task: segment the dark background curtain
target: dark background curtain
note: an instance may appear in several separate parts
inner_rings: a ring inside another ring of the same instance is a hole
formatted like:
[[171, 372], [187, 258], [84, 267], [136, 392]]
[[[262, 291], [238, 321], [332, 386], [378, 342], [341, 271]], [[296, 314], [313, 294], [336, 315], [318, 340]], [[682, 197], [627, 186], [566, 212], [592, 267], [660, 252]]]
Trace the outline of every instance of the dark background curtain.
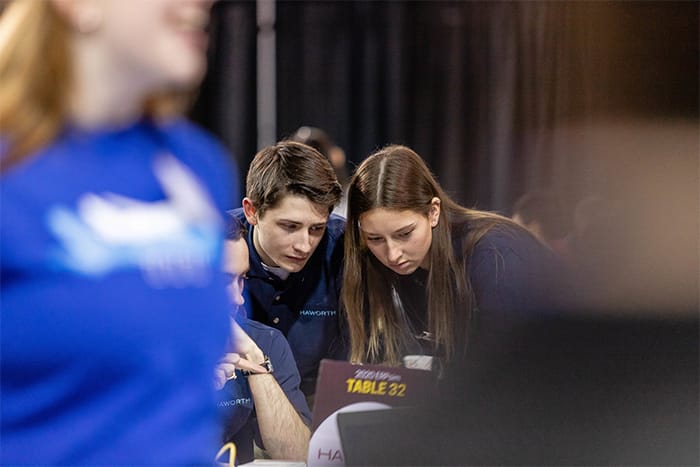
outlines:
[[[556, 189], [570, 206], [589, 192], [605, 190], [609, 183], [597, 155], [573, 142], [580, 133], [608, 133], [621, 122], [677, 121], [692, 128], [698, 119], [698, 2], [571, 2], [305, 1], [276, 2], [277, 74], [277, 137], [283, 139], [301, 125], [321, 126], [347, 151], [351, 167], [376, 149], [389, 143], [408, 144], [424, 157], [449, 193], [464, 204], [507, 213], [515, 198], [527, 190], [540, 187]], [[235, 155], [243, 173], [256, 150], [256, 3], [249, 1], [222, 1], [214, 5], [210, 69], [193, 112], [193, 117], [217, 134]]]
[[[632, 306], [653, 307], [658, 304], [697, 308], [699, 223], [698, 160], [699, 3], [694, 1], [519, 1], [515, 2], [417, 1], [277, 1], [276, 6], [276, 137], [282, 139], [304, 124], [324, 128], [348, 154], [350, 169], [377, 148], [393, 142], [411, 146], [425, 159], [447, 191], [460, 203], [509, 215], [512, 204], [524, 192], [541, 187], [557, 191], [572, 219], [578, 201], [593, 196], [602, 197], [613, 214], [599, 229], [601, 237], [591, 248], [595, 271], [607, 271], [599, 286]], [[243, 177], [258, 146], [256, 94], [256, 2], [222, 0], [214, 5], [209, 71], [191, 115], [220, 137], [235, 156]]]
[[[192, 118], [219, 137], [235, 158], [244, 177], [249, 162], [257, 150], [256, 105], [256, 3], [252, 1], [220, 1], [214, 4], [210, 24], [210, 44], [208, 56], [208, 71], [204, 79], [191, 113]], [[237, 206], [241, 200], [232, 200]]]

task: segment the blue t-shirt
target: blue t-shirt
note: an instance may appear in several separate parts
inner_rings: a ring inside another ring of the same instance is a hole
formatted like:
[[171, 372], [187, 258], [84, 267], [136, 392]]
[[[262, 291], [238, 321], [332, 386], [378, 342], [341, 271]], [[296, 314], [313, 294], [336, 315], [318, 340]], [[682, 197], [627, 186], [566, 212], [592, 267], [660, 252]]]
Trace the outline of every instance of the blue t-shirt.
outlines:
[[314, 394], [320, 359], [346, 359], [348, 350], [347, 328], [339, 309], [343, 267], [343, 243], [346, 220], [333, 214], [329, 218], [326, 230], [314, 253], [301, 271], [290, 274], [286, 281], [265, 270], [260, 257], [253, 244], [253, 234], [255, 227], [247, 223], [242, 208], [230, 212], [245, 225], [249, 233], [246, 239], [250, 254], [250, 267], [246, 284], [246, 309], [250, 318], [279, 330], [286, 336], [293, 353], [302, 379], [301, 390], [308, 396]]
[[0, 222], [1, 299], [1, 464], [103, 464], [210, 464], [220, 446], [215, 394], [212, 382], [214, 365], [223, 352], [228, 330], [228, 302], [225, 280], [220, 272], [224, 208], [238, 193], [236, 171], [215, 139], [181, 119], [162, 126], [145, 119], [128, 127], [109, 131], [82, 131], [74, 128], [64, 131], [56, 141], [2, 175]]
[[[260, 434], [254, 407], [254, 402], [247, 379], [240, 371], [236, 370], [237, 377], [227, 382], [219, 393], [219, 404], [224, 422], [224, 442], [233, 441], [237, 446], [237, 462], [244, 463], [252, 461], [254, 457], [253, 441], [256, 440], [259, 446], [264, 447]], [[242, 319], [240, 325], [271, 361], [274, 370], [273, 374], [281, 388], [305, 424], [309, 425], [311, 421], [311, 414], [304, 396], [300, 389], [300, 378], [292, 352], [287, 341], [280, 331], [249, 319]]]

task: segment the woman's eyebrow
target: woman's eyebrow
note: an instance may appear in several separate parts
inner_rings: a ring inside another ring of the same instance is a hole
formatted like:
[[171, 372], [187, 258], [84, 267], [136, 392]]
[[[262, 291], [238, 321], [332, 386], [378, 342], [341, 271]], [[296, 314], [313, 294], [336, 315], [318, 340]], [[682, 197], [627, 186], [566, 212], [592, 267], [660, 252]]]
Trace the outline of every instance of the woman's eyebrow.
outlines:
[[[416, 224], [417, 223], [413, 222], [409, 224], [401, 227], [391, 232], [393, 234], [400, 233], [404, 231], [409, 230], [415, 227]], [[360, 228], [366, 236], [367, 235], [382, 235], [380, 234], [374, 233], [363, 229], [360, 226]]]

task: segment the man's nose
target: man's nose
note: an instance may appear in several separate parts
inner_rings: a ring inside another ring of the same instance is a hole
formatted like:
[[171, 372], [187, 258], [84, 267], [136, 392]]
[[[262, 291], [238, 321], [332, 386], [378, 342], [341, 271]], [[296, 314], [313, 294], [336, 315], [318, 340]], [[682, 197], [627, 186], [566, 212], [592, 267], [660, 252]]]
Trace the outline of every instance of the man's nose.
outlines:
[[238, 285], [238, 281], [234, 281], [234, 283], [229, 286], [229, 291], [232, 302], [239, 307], [245, 303], [245, 299], [243, 295], [243, 288]]
[[295, 240], [294, 249], [304, 254], [310, 253], [313, 247], [311, 237], [308, 232], [304, 231], [299, 233]]

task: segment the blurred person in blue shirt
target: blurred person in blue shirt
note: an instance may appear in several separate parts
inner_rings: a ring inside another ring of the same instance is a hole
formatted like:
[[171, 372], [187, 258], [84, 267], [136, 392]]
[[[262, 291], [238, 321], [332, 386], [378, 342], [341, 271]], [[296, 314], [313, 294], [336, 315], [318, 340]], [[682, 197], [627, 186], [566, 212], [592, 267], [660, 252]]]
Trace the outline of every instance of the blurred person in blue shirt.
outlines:
[[220, 444], [215, 395], [210, 376], [225, 347], [228, 323], [228, 298], [220, 267], [225, 207], [238, 196], [237, 172], [219, 142], [181, 117], [186, 98], [198, 84], [206, 68], [207, 26], [211, 2], [195, 0], [124, 1], [120, 0], [48, 1], [15, 0], [5, 5], [0, 20], [0, 159], [2, 171], [0, 225], [1, 307], [1, 405], [0, 464], [91, 465], [100, 464], [167, 465], [211, 463]]

